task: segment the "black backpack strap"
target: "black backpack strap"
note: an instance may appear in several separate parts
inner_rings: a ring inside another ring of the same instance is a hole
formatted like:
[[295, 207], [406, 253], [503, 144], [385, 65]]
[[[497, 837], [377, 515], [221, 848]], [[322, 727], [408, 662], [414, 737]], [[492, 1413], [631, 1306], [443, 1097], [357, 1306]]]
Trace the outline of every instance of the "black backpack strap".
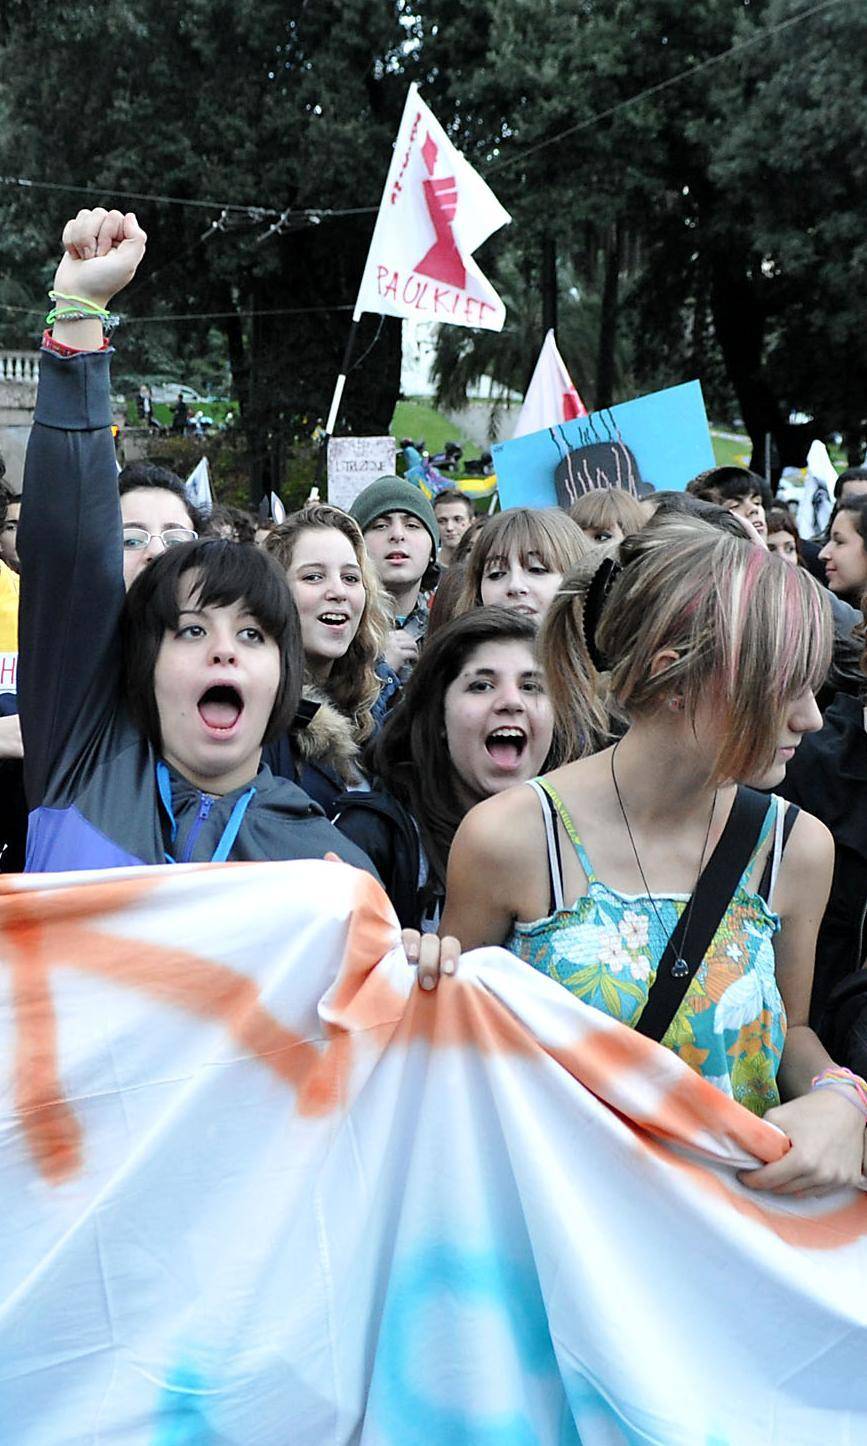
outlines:
[[[692, 901], [686, 905], [663, 953], [643, 1011], [635, 1027], [638, 1032], [659, 1042], [663, 1039], [710, 945], [757, 844], [769, 805], [768, 796], [739, 785], [725, 829], [698, 882]], [[687, 964], [687, 970], [681, 975], [674, 974], [672, 967], [681, 958]]]

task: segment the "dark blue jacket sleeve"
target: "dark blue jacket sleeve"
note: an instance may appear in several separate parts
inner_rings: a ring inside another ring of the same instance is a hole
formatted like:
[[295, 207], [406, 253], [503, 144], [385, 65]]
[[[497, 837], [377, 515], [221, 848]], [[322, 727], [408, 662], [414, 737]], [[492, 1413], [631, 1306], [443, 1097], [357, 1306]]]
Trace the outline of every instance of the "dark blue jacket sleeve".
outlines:
[[110, 352], [82, 353], [67, 360], [43, 349], [34, 422], [26, 458], [19, 536], [21, 579], [19, 626], [19, 705], [25, 754], [25, 785], [31, 810], [60, 792], [91, 741], [118, 703], [121, 667], [119, 627], [124, 598], [121, 521], [109, 389]]

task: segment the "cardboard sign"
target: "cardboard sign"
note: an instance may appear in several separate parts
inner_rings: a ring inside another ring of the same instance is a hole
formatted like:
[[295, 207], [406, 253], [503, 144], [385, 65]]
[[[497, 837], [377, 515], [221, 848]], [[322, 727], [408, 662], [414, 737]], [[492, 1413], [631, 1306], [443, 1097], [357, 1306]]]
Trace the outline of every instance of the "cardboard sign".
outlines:
[[0, 693], [15, 693], [17, 689], [17, 674], [18, 652], [0, 652]]
[[339, 437], [330, 439], [328, 445], [328, 469], [327, 492], [329, 504], [347, 511], [364, 488], [381, 477], [395, 474], [396, 460], [396, 443], [393, 437]]
[[653, 485], [656, 490], [682, 490], [696, 474], [714, 465], [714, 456], [700, 382], [695, 380], [497, 445], [492, 448], [502, 508], [557, 506], [558, 500], [555, 473], [571, 452], [594, 443], [623, 442], [634, 457], [642, 481]]

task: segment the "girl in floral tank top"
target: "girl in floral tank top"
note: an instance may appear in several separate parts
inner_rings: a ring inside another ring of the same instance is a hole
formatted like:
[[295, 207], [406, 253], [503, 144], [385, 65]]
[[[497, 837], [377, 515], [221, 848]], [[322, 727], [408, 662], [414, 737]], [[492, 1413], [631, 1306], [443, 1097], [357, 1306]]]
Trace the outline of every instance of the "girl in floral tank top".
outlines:
[[[559, 734], [569, 739], [572, 760], [531, 786], [511, 788], [469, 810], [456, 834], [450, 853], [442, 931], [466, 948], [502, 944], [587, 1004], [651, 1035], [726, 1094], [784, 1129], [793, 1145], [783, 1159], [741, 1175], [750, 1187], [787, 1193], [822, 1192], [863, 1179], [867, 1085], [842, 1077], [808, 1023], [816, 935], [830, 889], [834, 845], [822, 823], [801, 811], [784, 846], [784, 805], [739, 788], [738, 779], [764, 791], [777, 786], [802, 736], [822, 725], [814, 694], [827, 675], [833, 630], [827, 600], [813, 579], [747, 539], [689, 516], [657, 519], [601, 558], [588, 558], [565, 577], [539, 642]], [[666, 984], [671, 1011], [652, 986], [657, 974], [680, 981], [682, 995]], [[430, 988], [437, 970], [426, 959], [420, 982]], [[699, 879], [703, 885], [694, 929], [693, 910]]]
[[[758, 893], [750, 888], [757, 861], [775, 825], [781, 848], [786, 804], [771, 797], [759, 839], [708, 949], [662, 1042], [711, 1082], [758, 1115], [781, 1102], [776, 1077], [786, 1036], [785, 1010], [776, 981], [773, 937], [781, 922], [771, 909], [776, 880], [772, 857]], [[549, 917], [527, 924], [516, 921], [504, 945], [530, 965], [564, 985], [574, 996], [631, 1026], [640, 1018], [669, 937], [689, 902], [686, 894], [654, 895], [652, 908], [646, 896], [622, 894], [597, 878], [565, 805], [550, 781], [532, 781], [546, 815], [551, 805], [555, 817], [546, 819], [553, 909]], [[554, 824], [558, 816], [574, 848], [587, 881], [587, 893], [570, 907], [565, 902]]]

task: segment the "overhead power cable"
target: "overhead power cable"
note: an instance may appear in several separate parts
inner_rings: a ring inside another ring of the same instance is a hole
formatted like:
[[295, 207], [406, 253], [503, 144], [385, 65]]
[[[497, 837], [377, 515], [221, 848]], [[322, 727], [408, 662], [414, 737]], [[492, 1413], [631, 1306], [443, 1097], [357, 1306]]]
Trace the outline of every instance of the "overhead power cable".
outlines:
[[[318, 220], [376, 212], [378, 206], [337, 208], [321, 207], [279, 209], [270, 207], [128, 191], [107, 186], [103, 191], [119, 198], [227, 212], [235, 212], [252, 221], [260, 221], [302, 219]], [[85, 186], [74, 183], [49, 182], [26, 177], [0, 176], [0, 185], [23, 188], [70, 192], [93, 196], [100, 188], [94, 184]]]
[[[142, 323], [158, 323], [185, 320], [214, 320], [235, 317], [282, 316], [315, 314], [350, 311], [354, 309], [352, 302], [329, 306], [265, 309], [240, 308], [230, 311], [198, 312], [155, 314], [143, 316], [131, 315], [123, 315], [124, 326], [132, 326]], [[42, 310], [0, 303], [0, 310], [27, 315], [40, 317], [44, 314]]]
[[[773, 25], [764, 27], [741, 41], [570, 126], [513, 154], [498, 159], [485, 168], [484, 174], [488, 176], [521, 162], [545, 149], [592, 127], [643, 100], [658, 94], [788, 29], [850, 0], [820, 0], [820, 2]], [[128, 191], [111, 188], [111, 194], [119, 198], [221, 211], [225, 215], [234, 211], [253, 223], [272, 222], [267, 236], [286, 229], [295, 221], [317, 223], [324, 219], [377, 213], [377, 205], [339, 208], [318, 207], [281, 209], [244, 204]], [[48, 182], [25, 177], [0, 176], [0, 185], [71, 192], [92, 196], [96, 187], [63, 182]]]
[[509, 166], [519, 163], [542, 150], [586, 129], [590, 128], [644, 99], [660, 93], [688, 78], [738, 54], [780, 32], [848, 0], [823, 0], [811, 8], [774, 25], [763, 28], [754, 35], [625, 99], [519, 152], [496, 161], [485, 168], [486, 177]]

